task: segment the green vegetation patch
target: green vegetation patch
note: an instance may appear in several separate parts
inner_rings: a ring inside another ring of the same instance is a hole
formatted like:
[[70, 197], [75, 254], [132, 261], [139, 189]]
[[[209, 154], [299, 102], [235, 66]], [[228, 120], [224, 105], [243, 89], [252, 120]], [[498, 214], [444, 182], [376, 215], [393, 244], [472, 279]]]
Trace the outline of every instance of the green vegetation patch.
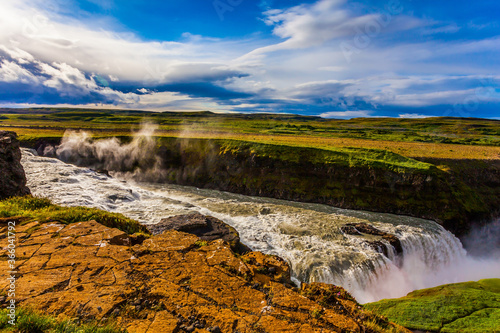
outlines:
[[0, 312], [0, 332], [32, 333], [101, 333], [126, 333], [127, 331], [123, 329], [120, 329], [111, 324], [106, 324], [106, 325], [94, 323], [80, 324], [74, 321], [67, 319], [57, 319], [51, 316], [45, 315], [30, 309], [22, 308], [17, 308], [16, 313], [16, 323], [14, 326], [9, 323], [8, 310], [3, 308]]
[[140, 233], [150, 234], [147, 228], [136, 221], [126, 217], [118, 213], [112, 213], [93, 208], [79, 207], [66, 207], [53, 204], [49, 199], [36, 197], [30, 195], [23, 197], [15, 197], [0, 201], [0, 217], [24, 217], [30, 220], [47, 221], [58, 221], [62, 223], [68, 224], [92, 220], [111, 228], [116, 228], [129, 234]]
[[391, 321], [408, 328], [413, 329], [441, 332], [500, 332], [500, 279], [488, 279], [475, 282], [469, 282], [445, 285], [433, 288], [415, 291], [402, 298], [382, 300], [378, 302], [366, 304], [365, 307], [380, 315], [386, 316]]
[[486, 308], [473, 313], [469, 316], [462, 318], [458, 319], [450, 324], [445, 325], [441, 331], [442, 332], [450, 333], [455, 332], [500, 332], [500, 308]]
[[424, 171], [435, 170], [436, 168], [434, 165], [403, 156], [386, 150], [378, 149], [352, 148], [344, 148], [332, 147], [328, 149], [306, 148], [282, 145], [264, 144], [232, 140], [216, 140], [221, 146], [222, 153], [230, 152], [234, 154], [246, 151], [253, 155], [295, 163], [308, 162], [315, 164], [331, 164], [342, 165], [351, 167], [358, 166], [367, 166], [381, 168], [387, 168], [393, 171], [400, 172], [408, 172], [408, 169]]

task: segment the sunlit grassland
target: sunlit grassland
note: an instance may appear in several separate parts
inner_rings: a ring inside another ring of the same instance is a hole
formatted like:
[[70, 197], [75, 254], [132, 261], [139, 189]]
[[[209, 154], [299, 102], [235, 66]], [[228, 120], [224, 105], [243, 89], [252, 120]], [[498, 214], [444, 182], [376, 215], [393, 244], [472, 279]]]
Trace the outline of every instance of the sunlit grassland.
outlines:
[[302, 162], [307, 161], [315, 165], [342, 165], [351, 167], [358, 166], [368, 166], [389, 169], [396, 171], [403, 168], [407, 171], [411, 169], [425, 170], [429, 171], [433, 167], [431, 164], [422, 162], [393, 153], [387, 150], [379, 149], [344, 147], [331, 146], [327, 149], [316, 149], [312, 146], [290, 145], [265, 142], [251, 142], [240, 140], [224, 140], [218, 139], [214, 141], [220, 144], [222, 153], [228, 152], [237, 153], [243, 150], [249, 150], [248, 154], [298, 164]]
[[0, 110], [0, 128], [14, 130], [20, 135], [21, 140], [28, 141], [44, 137], [61, 137], [67, 129], [91, 131], [95, 137], [122, 136], [129, 136], [131, 132], [139, 130], [141, 123], [147, 122], [157, 124], [158, 128], [155, 135], [162, 137], [172, 137], [222, 139], [228, 139], [270, 144], [336, 150], [343, 148], [381, 149], [412, 158], [491, 160], [500, 159], [500, 121], [479, 119], [445, 118], [405, 119], [380, 118], [374, 119], [332, 120], [309, 117], [286, 115], [218, 115], [205, 112], [193, 113], [163, 113], [120, 111], [61, 110], [49, 111], [32, 110], [15, 113]]
[[[222, 138], [261, 143], [327, 149], [332, 149], [345, 147], [356, 148], [384, 149], [407, 157], [414, 158], [469, 159], [483, 159], [487, 160], [500, 158], [500, 148], [495, 146], [462, 145], [413, 142], [404, 142], [330, 137], [318, 137], [307, 135], [271, 135], [219, 132], [211, 132], [199, 130], [191, 130], [187, 127], [183, 131], [159, 129], [156, 135], [163, 137], [177, 137], [206, 139], [213, 139]], [[95, 137], [129, 136], [133, 127], [108, 129], [105, 132], [95, 127], [75, 126], [64, 128], [65, 129], [41, 128], [29, 128], [13, 126], [0, 126], [0, 129], [11, 130], [17, 132], [21, 140], [27, 141], [45, 137], [62, 137], [66, 129], [78, 130], [79, 129], [92, 131]]]
[[227, 133], [191, 132], [187, 134], [180, 132], [171, 132], [164, 136], [199, 138], [223, 138], [244, 141], [292, 146], [316, 148], [330, 150], [335, 150], [338, 148], [354, 148], [381, 149], [390, 151], [411, 158], [419, 158], [466, 159], [500, 159], [500, 147], [490, 146], [465, 145], [411, 142], [403, 142], [379, 140], [357, 139], [353, 138], [321, 137], [306, 135], [258, 135], [231, 133]]

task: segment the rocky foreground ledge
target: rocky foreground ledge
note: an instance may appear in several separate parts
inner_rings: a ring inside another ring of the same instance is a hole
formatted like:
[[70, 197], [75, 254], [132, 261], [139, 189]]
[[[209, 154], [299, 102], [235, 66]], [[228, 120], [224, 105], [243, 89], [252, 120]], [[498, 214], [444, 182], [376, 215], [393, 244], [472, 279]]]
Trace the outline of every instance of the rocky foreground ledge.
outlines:
[[[153, 236], [142, 241], [119, 230], [106, 227], [94, 221], [83, 222], [67, 225], [54, 222], [32, 222], [22, 225], [18, 219], [16, 228], [17, 238], [17, 264], [16, 299], [18, 306], [35, 308], [49, 314], [73, 318], [115, 323], [129, 332], [366, 332], [410, 332], [364, 309], [343, 288], [317, 283], [304, 285], [299, 289], [291, 286], [289, 266], [282, 259], [257, 252], [249, 252], [243, 255], [235, 254], [228, 243], [220, 239], [208, 242], [194, 235], [172, 230]], [[1, 295], [8, 290], [6, 251], [8, 243], [6, 236], [8, 222], [12, 219], [0, 219], [1, 273]]]

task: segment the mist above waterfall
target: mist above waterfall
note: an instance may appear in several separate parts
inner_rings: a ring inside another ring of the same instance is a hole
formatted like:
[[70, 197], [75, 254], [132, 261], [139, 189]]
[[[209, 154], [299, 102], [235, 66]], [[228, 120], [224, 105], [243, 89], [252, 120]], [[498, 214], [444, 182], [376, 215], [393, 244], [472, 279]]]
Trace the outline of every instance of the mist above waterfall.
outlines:
[[474, 226], [471, 231], [464, 239], [464, 244], [472, 256], [479, 258], [495, 258], [500, 260], [500, 219], [496, 219], [496, 220], [483, 226]]
[[93, 139], [91, 133], [83, 131], [66, 131], [59, 146], [55, 147], [49, 147], [45, 149], [44, 155], [54, 155], [59, 159], [65, 162], [75, 164], [81, 166], [86, 166], [96, 170], [113, 171], [123, 175], [131, 175], [145, 179], [153, 180], [161, 175], [160, 161], [156, 154], [156, 140], [153, 135], [159, 126], [148, 123], [143, 123], [139, 131], [133, 134], [131, 142], [122, 142], [117, 137], [95, 140]]

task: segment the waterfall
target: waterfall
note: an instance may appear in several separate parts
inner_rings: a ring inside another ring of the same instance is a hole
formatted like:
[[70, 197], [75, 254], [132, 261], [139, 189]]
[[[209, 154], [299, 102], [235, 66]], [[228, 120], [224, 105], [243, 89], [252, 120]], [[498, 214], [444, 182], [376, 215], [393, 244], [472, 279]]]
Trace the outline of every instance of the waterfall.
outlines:
[[[477, 258], [469, 256], [458, 239], [433, 221], [398, 215], [348, 210], [317, 204], [291, 202], [174, 185], [149, 183], [134, 183], [62, 162], [57, 159], [37, 156], [36, 152], [24, 149], [22, 163], [27, 174], [28, 184], [34, 195], [47, 197], [57, 203], [69, 206], [88, 206], [121, 213], [145, 224], [156, 224], [163, 218], [195, 211], [221, 219], [238, 230], [242, 241], [254, 250], [280, 256], [289, 262], [294, 282], [324, 282], [343, 286], [361, 303], [402, 296], [413, 290], [449, 283], [500, 277], [500, 258]], [[345, 224], [361, 222], [369, 224], [382, 231], [396, 236], [401, 242], [403, 253], [399, 255], [386, 240], [367, 235], [346, 235], [341, 229]], [[387, 249], [386, 256], [367, 243], [374, 240], [383, 243]]]
[[390, 298], [399, 297], [417, 289], [427, 288], [435, 285], [454, 282], [459, 282], [451, 276], [440, 280], [439, 276], [446, 270], [463, 263], [467, 259], [467, 254], [459, 240], [449, 232], [441, 228], [436, 232], [419, 232], [407, 227], [399, 229], [398, 236], [402, 243], [403, 253], [399, 258], [392, 254], [387, 257], [380, 256], [373, 264], [374, 268], [363, 265], [359, 265], [347, 270], [341, 278], [331, 283], [337, 283], [346, 286], [360, 302], [369, 302], [376, 301], [382, 298]]

